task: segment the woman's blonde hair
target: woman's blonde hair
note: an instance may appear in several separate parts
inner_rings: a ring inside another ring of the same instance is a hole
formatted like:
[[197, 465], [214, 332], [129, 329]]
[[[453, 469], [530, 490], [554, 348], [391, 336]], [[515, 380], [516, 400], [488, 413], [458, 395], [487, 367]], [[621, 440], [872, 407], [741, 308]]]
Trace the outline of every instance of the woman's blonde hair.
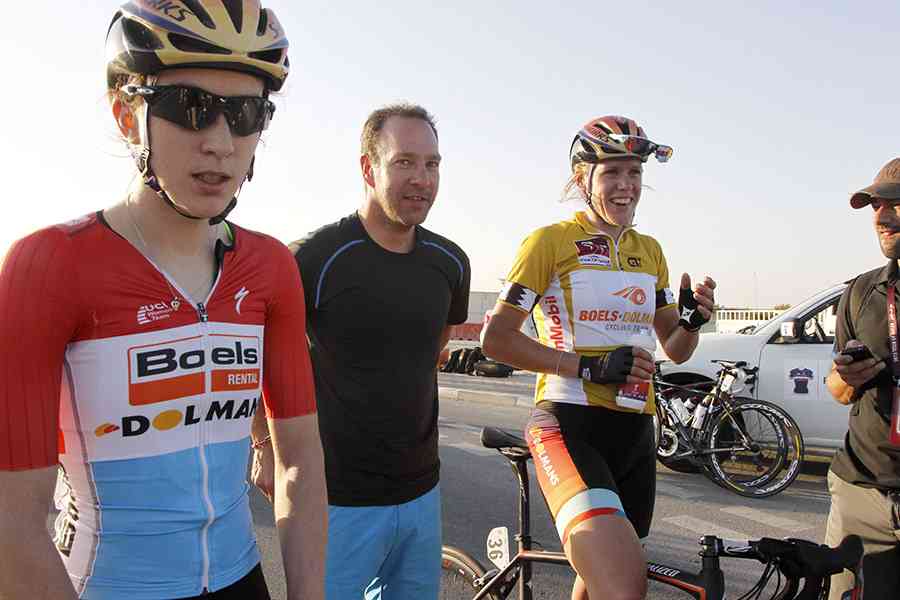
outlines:
[[572, 174], [567, 181], [562, 191], [560, 202], [567, 202], [573, 200], [581, 200], [586, 202], [588, 200], [584, 184], [584, 178], [587, 176], [590, 164], [584, 163], [579, 163], [574, 166]]

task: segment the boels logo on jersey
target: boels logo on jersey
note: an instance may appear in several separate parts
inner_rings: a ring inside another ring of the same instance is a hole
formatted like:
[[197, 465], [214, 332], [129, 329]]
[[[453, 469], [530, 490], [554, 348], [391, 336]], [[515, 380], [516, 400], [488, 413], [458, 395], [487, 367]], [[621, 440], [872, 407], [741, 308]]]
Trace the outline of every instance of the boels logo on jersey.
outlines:
[[182, 424], [191, 425], [204, 421], [252, 417], [257, 408], [261, 374], [260, 341], [258, 337], [213, 335], [208, 338], [213, 342], [204, 348], [203, 339], [199, 336], [129, 349], [128, 401], [130, 406], [140, 407], [209, 393], [226, 392], [253, 391], [255, 397], [242, 400], [214, 400], [205, 412], [197, 405], [188, 405], [180, 409], [165, 410], [152, 418], [143, 415], [123, 416], [121, 424], [103, 423], [94, 430], [98, 437], [121, 430], [124, 437], [143, 434], [152, 426], [159, 430], [168, 430]]

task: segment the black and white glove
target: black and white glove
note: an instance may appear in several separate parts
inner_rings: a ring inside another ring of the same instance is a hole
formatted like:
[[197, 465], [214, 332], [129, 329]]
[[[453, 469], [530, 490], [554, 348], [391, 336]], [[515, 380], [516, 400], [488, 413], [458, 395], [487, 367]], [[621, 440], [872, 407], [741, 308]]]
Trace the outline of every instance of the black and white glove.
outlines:
[[698, 309], [699, 304], [694, 297], [693, 291], [689, 288], [681, 288], [679, 294], [678, 308], [680, 317], [678, 324], [688, 331], [695, 332], [699, 330], [709, 319], [704, 317]]
[[623, 346], [600, 356], [589, 357], [581, 356], [579, 360], [579, 378], [600, 384], [612, 384], [625, 383], [634, 363], [633, 346]]

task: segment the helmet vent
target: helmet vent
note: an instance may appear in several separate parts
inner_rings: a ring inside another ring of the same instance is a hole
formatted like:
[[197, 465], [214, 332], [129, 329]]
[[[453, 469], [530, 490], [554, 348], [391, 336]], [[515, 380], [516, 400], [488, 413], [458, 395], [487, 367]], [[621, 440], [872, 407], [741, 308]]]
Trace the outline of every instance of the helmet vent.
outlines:
[[257, 35], [260, 36], [264, 35], [268, 26], [268, 10], [261, 10], [260, 13], [260, 17], [259, 22], [257, 28]]
[[243, 21], [243, 0], [222, 0], [224, 7], [229, 15], [237, 33], [241, 33]]
[[180, 0], [197, 18], [205, 27], [212, 29], [216, 29], [215, 23], [207, 11], [198, 0]]
[[156, 35], [143, 25], [136, 21], [131, 19], [122, 19], [121, 24], [128, 45], [133, 48], [147, 50], [156, 50], [162, 48], [163, 45]]
[[195, 38], [172, 32], [168, 33], [169, 41], [180, 51], [205, 54], [214, 54], [225, 55], [232, 54], [230, 50], [209, 43]]
[[275, 64], [279, 63], [284, 51], [282, 48], [278, 48], [270, 50], [251, 52], [247, 55], [250, 57], [261, 61]]

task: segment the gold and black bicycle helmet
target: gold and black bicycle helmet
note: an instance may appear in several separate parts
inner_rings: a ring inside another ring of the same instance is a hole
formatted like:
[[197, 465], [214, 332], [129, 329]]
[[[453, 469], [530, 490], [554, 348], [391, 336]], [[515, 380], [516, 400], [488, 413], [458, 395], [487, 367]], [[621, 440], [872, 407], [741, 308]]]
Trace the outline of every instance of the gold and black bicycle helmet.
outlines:
[[272, 9], [263, 9], [258, 0], [180, 0], [176, 2], [162, 2], [146, 0], [134, 0], [123, 5], [115, 14], [108, 30], [106, 42], [107, 80], [111, 88], [121, 74], [155, 74], [164, 69], [180, 67], [204, 67], [240, 71], [259, 76], [266, 81], [268, 90], [276, 91], [281, 88], [289, 72], [288, 40]]

